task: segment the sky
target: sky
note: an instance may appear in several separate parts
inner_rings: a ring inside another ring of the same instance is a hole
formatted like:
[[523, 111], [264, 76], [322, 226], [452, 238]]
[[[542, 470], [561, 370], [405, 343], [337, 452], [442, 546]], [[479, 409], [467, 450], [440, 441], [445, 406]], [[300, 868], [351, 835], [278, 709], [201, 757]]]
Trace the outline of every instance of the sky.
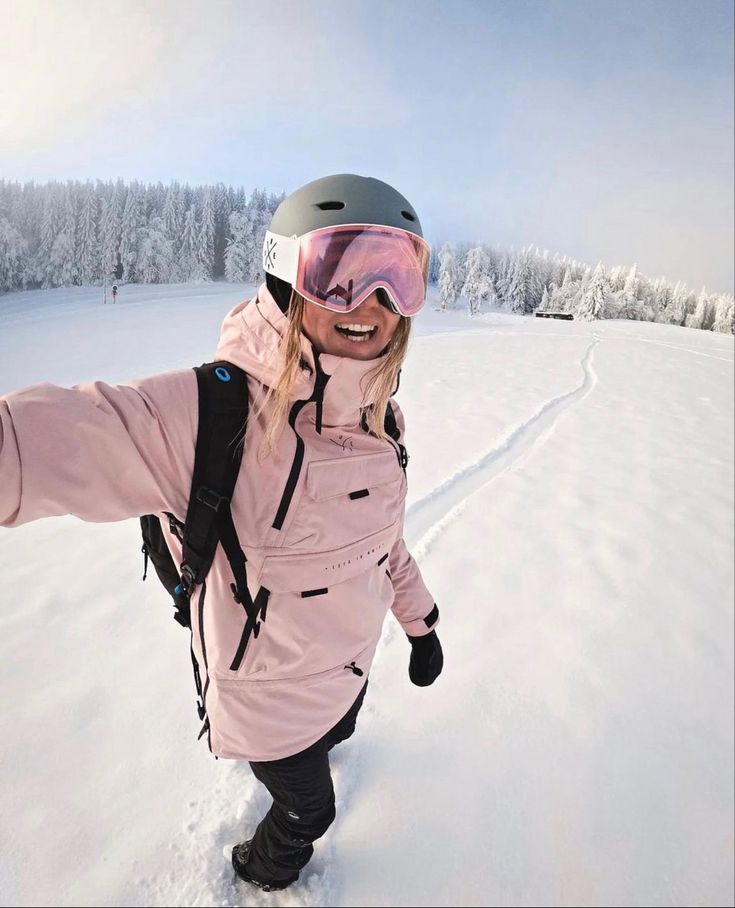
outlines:
[[512, 0], [324, 0], [268, 2], [248, 0], [0, 0], [0, 178], [16, 180], [115, 179], [226, 184], [286, 193], [328, 173], [353, 172], [382, 179], [398, 188], [417, 208], [428, 242], [484, 242], [503, 248], [533, 245], [594, 265], [638, 264], [642, 273], [714, 291], [733, 292], [733, 6], [729, 0], [616, 0]]

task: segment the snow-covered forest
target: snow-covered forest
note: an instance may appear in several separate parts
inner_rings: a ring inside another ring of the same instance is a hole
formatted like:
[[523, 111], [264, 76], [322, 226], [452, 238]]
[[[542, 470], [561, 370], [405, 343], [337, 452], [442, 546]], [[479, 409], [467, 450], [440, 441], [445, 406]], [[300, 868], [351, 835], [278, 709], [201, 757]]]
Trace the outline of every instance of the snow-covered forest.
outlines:
[[[179, 183], [146, 185], [139, 182], [56, 182], [40, 185], [0, 180], [0, 291], [100, 284], [114, 276], [133, 283], [164, 283], [219, 280], [257, 282], [261, 279], [261, 248], [264, 232], [283, 196], [256, 189], [251, 194], [220, 184], [193, 187]], [[653, 280], [640, 273], [637, 266], [593, 267], [531, 246], [518, 251], [481, 245], [447, 243], [432, 251], [430, 280], [438, 285], [441, 308], [469, 308], [470, 314], [497, 309], [526, 314], [541, 310], [570, 313], [581, 319], [632, 319], [733, 333], [735, 298], [727, 294], [691, 290], [680, 281], [674, 284], [661, 277]]]
[[244, 190], [221, 185], [193, 187], [177, 183], [152, 185], [118, 182], [55, 182], [44, 185], [0, 181], [0, 291], [98, 284], [115, 276], [129, 283], [168, 283], [224, 279], [230, 281], [256, 281], [261, 267], [261, 246], [265, 230], [282, 197], [255, 189], [249, 197]]
[[600, 262], [594, 267], [529, 247], [517, 252], [492, 248], [484, 244], [455, 246], [447, 243], [442, 246], [432, 264], [432, 276], [438, 284], [441, 306], [445, 309], [461, 297], [466, 299], [471, 313], [475, 314], [485, 307], [519, 313], [530, 313], [537, 310], [570, 313], [583, 320], [606, 319], [628, 319], [684, 326], [727, 333], [733, 333], [735, 299], [732, 295], [709, 293], [705, 287], [696, 294], [681, 282], [672, 284], [661, 277], [653, 281], [639, 272], [637, 266], [618, 266], [608, 269]]

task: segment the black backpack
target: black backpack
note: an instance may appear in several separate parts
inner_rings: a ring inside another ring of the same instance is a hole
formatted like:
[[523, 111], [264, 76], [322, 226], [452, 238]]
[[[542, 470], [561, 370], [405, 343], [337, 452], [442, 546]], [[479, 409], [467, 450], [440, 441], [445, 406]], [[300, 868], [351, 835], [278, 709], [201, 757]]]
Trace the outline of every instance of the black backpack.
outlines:
[[174, 619], [184, 627], [190, 628], [190, 597], [195, 587], [204, 581], [213, 561], [217, 545], [221, 542], [231, 563], [238, 595], [248, 590], [245, 578], [245, 559], [238, 542], [230, 510], [230, 504], [241, 462], [248, 411], [247, 375], [241, 368], [221, 360], [195, 367], [198, 387], [198, 426], [193, 475], [187, 512], [184, 524], [173, 513], [165, 512], [171, 532], [182, 542], [183, 558], [181, 565], [177, 567], [165, 541], [157, 515], [146, 515], [140, 518], [143, 539], [144, 569], [143, 580], [146, 580], [148, 559], [152, 562], [160, 580], [173, 599]]

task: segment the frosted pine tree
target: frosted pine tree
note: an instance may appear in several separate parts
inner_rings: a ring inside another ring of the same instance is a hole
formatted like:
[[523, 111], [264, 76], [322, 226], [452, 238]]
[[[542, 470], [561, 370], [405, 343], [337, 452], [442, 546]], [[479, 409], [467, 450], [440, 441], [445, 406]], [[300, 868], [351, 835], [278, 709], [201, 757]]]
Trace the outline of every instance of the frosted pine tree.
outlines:
[[692, 327], [707, 330], [711, 329], [715, 320], [715, 308], [713, 299], [707, 292], [704, 286], [699, 295], [694, 313], [687, 318], [686, 323], [687, 327]]
[[84, 285], [90, 285], [100, 281], [100, 249], [97, 237], [97, 200], [92, 184], [88, 183], [85, 188], [82, 201], [79, 223], [78, 242], [78, 262], [80, 283]]
[[198, 253], [199, 247], [199, 228], [194, 205], [190, 205], [185, 212], [179, 258], [182, 281], [198, 281], [203, 279]]
[[527, 262], [528, 275], [525, 304], [525, 312], [529, 314], [535, 311], [540, 305], [549, 268], [547, 260], [539, 252], [535, 247], [524, 250]]
[[124, 279], [132, 282], [138, 280], [138, 257], [140, 237], [140, 231], [145, 223], [145, 211], [142, 188], [137, 182], [133, 182], [128, 189], [122, 214], [121, 231], [120, 254], [124, 270]]
[[100, 243], [100, 264], [101, 276], [103, 280], [109, 280], [117, 263], [120, 247], [122, 216], [122, 200], [124, 193], [124, 184], [119, 180], [113, 187], [107, 187], [101, 206], [99, 235]]
[[731, 334], [735, 333], [735, 298], [731, 295], [719, 295], [716, 300], [714, 321], [712, 326], [712, 330], [718, 332]]
[[201, 280], [211, 280], [214, 263], [215, 227], [215, 214], [213, 198], [208, 186], [204, 192], [201, 210], [201, 215], [197, 243], [197, 258], [198, 272]]
[[564, 296], [566, 311], [576, 315], [581, 304], [586, 289], [590, 283], [592, 278], [592, 270], [589, 266], [579, 267], [575, 265], [570, 271], [570, 278]]
[[225, 266], [224, 258], [229, 230], [229, 216], [231, 209], [227, 187], [219, 183], [214, 187], [213, 198], [215, 220], [214, 257], [212, 275], [215, 280], [224, 276]]
[[685, 285], [681, 282], [677, 282], [672, 292], [669, 313], [671, 323], [679, 326], [684, 325], [686, 314], [687, 300], [689, 293]]
[[640, 311], [640, 307], [639, 296], [641, 283], [636, 263], [630, 268], [625, 281], [623, 291], [623, 304], [621, 314], [623, 318], [637, 318]]
[[470, 314], [474, 315], [479, 312], [482, 301], [487, 299], [490, 291], [490, 284], [488, 272], [488, 258], [484, 249], [478, 246], [469, 251], [466, 258], [466, 277], [460, 294], [468, 298], [470, 306]]
[[585, 285], [576, 312], [576, 318], [589, 321], [603, 318], [607, 296], [609, 292], [609, 286], [603, 265], [599, 262]]
[[139, 236], [137, 270], [139, 280], [148, 283], [165, 283], [170, 282], [175, 263], [172, 247], [162, 217], [154, 217], [148, 225], [139, 229]]
[[50, 255], [53, 286], [72, 286], [78, 283], [77, 250], [77, 209], [76, 200], [70, 183], [66, 185], [64, 194], [63, 213], [61, 227], [55, 238]]
[[566, 265], [557, 272], [558, 282], [552, 282], [549, 286], [548, 294], [547, 311], [562, 312], [568, 311], [567, 303], [571, 282], [571, 271]]
[[548, 287], [545, 286], [543, 292], [542, 299], [539, 307], [539, 311], [545, 312], [549, 310], [550, 304], [550, 296]]
[[26, 256], [28, 251], [26, 242], [20, 233], [6, 217], [0, 217], [0, 290], [5, 291], [20, 289], [22, 283]]
[[225, 279], [232, 282], [242, 282], [250, 280], [253, 267], [253, 240], [252, 225], [247, 212], [233, 212], [229, 217], [230, 231], [231, 235], [225, 250]]
[[649, 300], [653, 313], [653, 317], [656, 322], [666, 324], [670, 323], [671, 311], [670, 313], [672, 288], [666, 282], [664, 277], [660, 277], [651, 285], [651, 292]]
[[454, 247], [450, 243], [445, 243], [441, 248], [438, 255], [439, 261], [439, 269], [438, 284], [441, 307], [444, 311], [448, 304], [453, 304], [456, 300], [458, 294], [456, 260]]
[[428, 277], [429, 283], [435, 284], [438, 282], [439, 270], [439, 264], [438, 251], [433, 243], [431, 247]]
[[500, 305], [500, 301], [497, 286], [497, 278], [494, 271], [490, 271], [488, 275], [487, 292], [486, 298], [488, 307], [491, 309], [497, 309]]
[[501, 288], [501, 294], [505, 308], [514, 313], [522, 313], [526, 311], [527, 300], [529, 296], [532, 277], [529, 258], [525, 250], [514, 256], [513, 261], [509, 274]]
[[34, 280], [44, 288], [54, 287], [54, 270], [51, 253], [57, 236], [60, 230], [62, 217], [61, 204], [61, 198], [57, 184], [51, 184], [46, 187], [40, 235], [40, 242], [34, 258]]
[[162, 214], [166, 239], [171, 248], [174, 259], [171, 271], [171, 280], [175, 282], [186, 279], [181, 275], [181, 270], [178, 258], [182, 239], [183, 219], [183, 211], [181, 203], [180, 185], [176, 182], [172, 182], [167, 189]]

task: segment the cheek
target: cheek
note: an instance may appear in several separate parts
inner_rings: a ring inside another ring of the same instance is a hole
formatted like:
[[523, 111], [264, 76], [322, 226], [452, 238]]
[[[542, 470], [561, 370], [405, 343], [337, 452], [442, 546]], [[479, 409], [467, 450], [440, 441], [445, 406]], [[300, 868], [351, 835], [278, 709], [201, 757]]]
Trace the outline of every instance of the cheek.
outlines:
[[388, 325], [387, 330], [388, 337], [392, 339], [393, 336], [401, 321], [401, 316], [395, 315], [391, 320]]
[[304, 311], [302, 321], [302, 327], [307, 335], [315, 337], [328, 331], [330, 326], [330, 318], [328, 313], [322, 314], [318, 307], [314, 306], [307, 306]]

